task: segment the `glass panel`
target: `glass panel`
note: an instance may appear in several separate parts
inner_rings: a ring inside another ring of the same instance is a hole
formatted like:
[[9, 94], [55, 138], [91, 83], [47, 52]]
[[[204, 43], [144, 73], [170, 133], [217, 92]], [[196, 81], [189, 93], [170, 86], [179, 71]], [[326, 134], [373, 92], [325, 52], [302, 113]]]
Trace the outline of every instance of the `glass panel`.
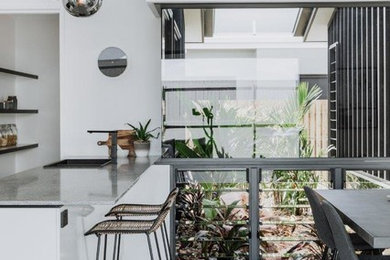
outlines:
[[[299, 8], [289, 9], [243, 9], [237, 10], [169, 9], [163, 10], [162, 82], [163, 90], [163, 141], [170, 144], [174, 143], [175, 153], [170, 155], [179, 158], [257, 158], [326, 156], [328, 147], [328, 111], [327, 94], [321, 95], [328, 89], [325, 83], [319, 88], [310, 76], [322, 74], [321, 82], [327, 81], [327, 44], [317, 44], [312, 48], [293, 32], [295, 21], [299, 14]], [[228, 17], [234, 12], [234, 22]], [[323, 36], [327, 36], [327, 31], [323, 30]]]

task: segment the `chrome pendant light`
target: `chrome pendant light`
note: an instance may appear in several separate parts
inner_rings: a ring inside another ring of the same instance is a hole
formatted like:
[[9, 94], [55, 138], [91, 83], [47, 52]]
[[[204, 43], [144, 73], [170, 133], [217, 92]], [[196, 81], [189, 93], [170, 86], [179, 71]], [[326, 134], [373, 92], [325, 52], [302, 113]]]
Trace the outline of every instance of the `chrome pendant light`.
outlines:
[[92, 15], [96, 13], [100, 8], [103, 0], [63, 0], [63, 3], [66, 10], [72, 15], [78, 17], [87, 17]]

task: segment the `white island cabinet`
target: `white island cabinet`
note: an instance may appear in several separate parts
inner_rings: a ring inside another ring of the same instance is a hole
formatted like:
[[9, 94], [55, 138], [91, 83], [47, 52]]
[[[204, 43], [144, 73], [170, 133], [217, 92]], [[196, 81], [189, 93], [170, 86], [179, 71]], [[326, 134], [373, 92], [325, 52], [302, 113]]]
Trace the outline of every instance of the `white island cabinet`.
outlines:
[[6, 208], [2, 207], [0, 211], [0, 259], [20, 260], [24, 259], [35, 260], [50, 259], [55, 260], [60, 259], [60, 208]]
[[[134, 160], [123, 159], [118, 161], [118, 165], [111, 165], [97, 169], [50, 169], [38, 168], [0, 179], [0, 259], [21, 260], [87, 260], [96, 258], [96, 250], [97, 240], [95, 235], [85, 237], [84, 233], [96, 223], [105, 219], [105, 215], [110, 208], [119, 203], [140, 203], [157, 204], [162, 203], [169, 192], [169, 166], [153, 165], [156, 158], [138, 158]], [[144, 235], [123, 237], [121, 251], [121, 259], [149, 259], [147, 244]], [[112, 241], [108, 240], [108, 252], [112, 250]], [[111, 252], [107, 257], [112, 257]]]

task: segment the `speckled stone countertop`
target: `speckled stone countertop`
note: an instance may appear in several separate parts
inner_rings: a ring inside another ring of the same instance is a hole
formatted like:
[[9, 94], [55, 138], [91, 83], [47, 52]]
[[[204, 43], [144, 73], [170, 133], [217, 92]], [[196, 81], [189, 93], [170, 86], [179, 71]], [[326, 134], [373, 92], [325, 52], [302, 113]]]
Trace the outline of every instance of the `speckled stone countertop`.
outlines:
[[99, 205], [114, 204], [137, 182], [139, 178], [159, 157], [150, 157], [148, 158], [138, 158], [134, 159], [120, 158], [117, 165], [111, 164], [101, 168], [84, 168], [80, 169], [72, 168], [46, 168], [40, 167], [22, 172], [6, 177], [0, 179], [0, 206], [46, 206], [79, 205]]

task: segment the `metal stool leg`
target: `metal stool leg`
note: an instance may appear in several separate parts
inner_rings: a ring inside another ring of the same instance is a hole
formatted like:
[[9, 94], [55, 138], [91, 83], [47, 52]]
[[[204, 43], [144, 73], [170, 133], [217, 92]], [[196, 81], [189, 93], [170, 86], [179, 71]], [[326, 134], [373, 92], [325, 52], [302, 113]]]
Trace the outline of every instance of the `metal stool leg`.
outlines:
[[154, 260], [152, 249], [150, 238], [150, 235], [148, 234], [146, 234], [148, 243], [149, 251], [151, 259], [152, 260]]
[[163, 223], [163, 227], [165, 232], [166, 240], [168, 248], [169, 254], [170, 259], [173, 260], [171, 249], [168, 235], [166, 224], [165, 220]]
[[159, 245], [157, 237], [156, 232], [153, 232], [155, 240], [156, 245], [159, 258], [159, 260], [163, 259], [161, 257], [161, 255]]
[[168, 254], [167, 247], [165, 239], [165, 237], [164, 233], [163, 228], [160, 228], [161, 234], [162, 239], [164, 248], [165, 255], [167, 260], [169, 259]]
[[107, 246], [107, 234], [105, 235], [104, 246], [104, 260], [106, 260], [106, 256]]
[[114, 239], [113, 254], [113, 258], [111, 259], [115, 260], [116, 254], [117, 240], [117, 236], [119, 235], [115, 234]]
[[328, 246], [325, 246], [322, 257], [322, 260], [324, 260], [328, 259], [328, 250], [329, 250]]
[[101, 237], [100, 235], [97, 235], [98, 239], [97, 248], [96, 256], [96, 260], [99, 260], [100, 247]]
[[335, 248], [332, 252], [332, 260], [337, 260], [338, 258], [338, 252]]
[[121, 234], [119, 234], [118, 237], [118, 245], [117, 256], [117, 260], [119, 260], [120, 251], [121, 241]]

